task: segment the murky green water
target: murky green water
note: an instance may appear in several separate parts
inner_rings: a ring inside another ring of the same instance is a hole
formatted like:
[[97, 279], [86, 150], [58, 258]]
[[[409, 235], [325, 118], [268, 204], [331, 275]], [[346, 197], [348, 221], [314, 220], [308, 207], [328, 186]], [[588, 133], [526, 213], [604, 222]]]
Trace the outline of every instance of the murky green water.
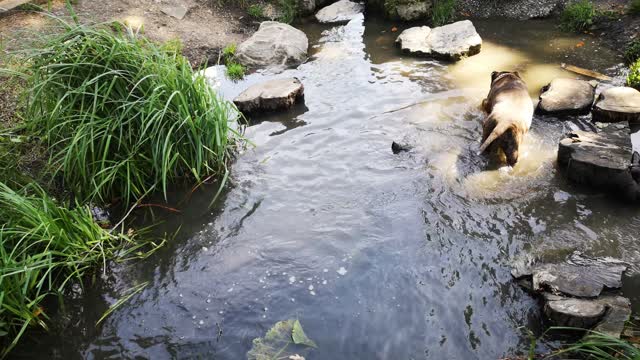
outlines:
[[[554, 165], [559, 136], [571, 128], [588, 127], [587, 118], [535, 118], [521, 160], [511, 173], [487, 170], [487, 159], [476, 155], [480, 139], [482, 114], [477, 106], [488, 89], [491, 70], [519, 69], [534, 93], [555, 76], [574, 76], [558, 68], [561, 61], [617, 76], [619, 58], [590, 38], [559, 34], [550, 22], [479, 21], [475, 23], [485, 43], [481, 54], [454, 65], [399, 56], [392, 42], [400, 32], [391, 32], [392, 24], [377, 19], [355, 20], [344, 26], [304, 25], [312, 46], [312, 61], [276, 77], [298, 76], [305, 86], [306, 103], [286, 114], [268, 117], [246, 130], [256, 147], [241, 154], [233, 166], [233, 187], [212, 211], [207, 206], [215, 189], [195, 192], [181, 214], [166, 219], [166, 229], [182, 228], [178, 237], [154, 256], [135, 266], [119, 267], [76, 300], [67, 300], [67, 315], [57, 318], [52, 334], [34, 338], [14, 354], [42, 358], [181, 358], [242, 359], [253, 341], [280, 319], [298, 318], [318, 347], [306, 359], [493, 359], [526, 352], [529, 340], [518, 327], [540, 328], [539, 304], [511, 281], [509, 262], [528, 253], [556, 259], [576, 248], [594, 255], [613, 255], [636, 264], [625, 281], [625, 294], [633, 299], [635, 311], [640, 310], [639, 274], [640, 252], [640, 211], [565, 183]], [[128, 288], [146, 280], [150, 285], [96, 328], [95, 323], [105, 309]], [[240, 84], [222, 84], [223, 94], [231, 99], [250, 84], [264, 80], [267, 75], [253, 74]], [[389, 148], [393, 140], [414, 144], [412, 152], [394, 155]]]

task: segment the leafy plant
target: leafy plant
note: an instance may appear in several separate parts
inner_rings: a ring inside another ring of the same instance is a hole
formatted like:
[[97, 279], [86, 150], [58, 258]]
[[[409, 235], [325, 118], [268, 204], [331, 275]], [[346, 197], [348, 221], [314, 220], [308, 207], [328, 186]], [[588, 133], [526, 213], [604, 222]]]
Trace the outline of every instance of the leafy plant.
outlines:
[[264, 337], [254, 339], [252, 343], [252, 348], [247, 354], [247, 359], [252, 360], [272, 360], [288, 358], [289, 353], [291, 358], [299, 358], [295, 351], [302, 351], [309, 348], [316, 348], [317, 346], [314, 341], [307, 337], [303, 330], [299, 320], [285, 320], [277, 323], [266, 333]]
[[[564, 354], [576, 354], [588, 359], [603, 360], [636, 360], [640, 359], [640, 349], [627, 341], [594, 331], [588, 331], [586, 336], [576, 343], [553, 354], [556, 356]], [[551, 328], [558, 330], [578, 330], [582, 331], [581, 329], [567, 328]]]
[[222, 51], [222, 56], [225, 61], [232, 61], [235, 56], [237, 46], [235, 43], [231, 43], [224, 47]]
[[635, 39], [637, 40], [632, 41], [627, 47], [624, 54], [625, 60], [627, 64], [631, 64], [640, 59], [640, 39]]
[[239, 80], [243, 78], [245, 74], [245, 70], [244, 66], [238, 63], [232, 62], [233, 63], [228, 63], [226, 66], [226, 73], [230, 80]]
[[640, 90], [640, 59], [638, 59], [635, 63], [631, 65], [629, 74], [626, 81], [628, 86], [633, 87]]
[[596, 16], [596, 11], [594, 5], [590, 0], [579, 0], [579, 1], [569, 4], [564, 10], [561, 16], [561, 28], [566, 31], [581, 32], [587, 30], [593, 23]]
[[277, 19], [281, 22], [289, 24], [293, 22], [297, 15], [297, 0], [278, 0], [278, 7], [281, 12], [281, 16]]
[[64, 32], [53, 36], [43, 49], [35, 50], [26, 61], [25, 76], [30, 86], [26, 111], [28, 128], [47, 142], [51, 152], [49, 162], [54, 177], [61, 176], [67, 188], [83, 201], [109, 201], [120, 197], [126, 202], [139, 199], [153, 190], [162, 190], [165, 194], [170, 183], [189, 177], [198, 181], [207, 175], [224, 172], [230, 149], [239, 138], [239, 133], [230, 127], [235, 115], [233, 105], [219, 98], [207, 84], [203, 76], [194, 74], [189, 62], [180, 53], [179, 43], [170, 43], [163, 46], [156, 45], [123, 26], [128, 31], [115, 33], [109, 29], [67, 24], [61, 21]]
[[102, 228], [93, 220], [91, 210], [85, 206], [77, 206], [71, 209], [61, 206], [34, 183], [19, 190], [14, 190], [5, 183], [0, 181], [0, 216], [2, 223], [0, 230], [0, 346], [0, 357], [6, 356], [30, 326], [38, 326], [46, 329], [48, 317], [45, 309], [40, 305], [44, 298], [51, 294], [60, 294], [69, 282], [73, 280], [80, 281], [89, 269], [110, 259], [143, 256], [135, 254], [147, 243], [134, 241], [133, 234], [129, 236], [110, 232]]
[[628, 12], [631, 14], [636, 15], [640, 15], [640, 0], [632, 0], [629, 5]]
[[264, 18], [264, 9], [262, 5], [258, 4], [254, 4], [250, 6], [249, 6], [247, 10], [248, 15], [252, 17], [257, 19], [261, 19]]
[[432, 17], [432, 21], [433, 25], [437, 26], [441, 26], [453, 22], [455, 19], [455, 12], [457, 4], [457, 0], [435, 0], [433, 4]]

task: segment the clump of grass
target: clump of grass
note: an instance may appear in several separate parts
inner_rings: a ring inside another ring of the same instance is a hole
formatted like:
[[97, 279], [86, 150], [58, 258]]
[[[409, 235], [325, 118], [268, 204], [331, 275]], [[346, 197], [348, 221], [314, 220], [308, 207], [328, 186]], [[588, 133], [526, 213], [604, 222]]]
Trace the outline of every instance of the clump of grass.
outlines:
[[633, 15], [640, 15], [640, 0], [632, 0], [629, 5], [628, 12]]
[[298, 13], [297, 2], [296, 0], [278, 0], [278, 7], [281, 12], [280, 17], [279, 15], [278, 21], [289, 24], [293, 22], [296, 18]]
[[235, 58], [236, 48], [236, 44], [233, 43], [226, 46], [222, 51], [222, 57], [226, 66], [226, 74], [229, 79], [236, 81], [244, 78], [245, 72], [245, 67], [237, 62]]
[[129, 203], [154, 190], [166, 191], [170, 183], [189, 177], [198, 181], [206, 175], [224, 172], [230, 150], [240, 135], [230, 127], [235, 112], [232, 104], [220, 99], [207, 84], [203, 76], [195, 74], [186, 58], [181, 55], [178, 42], [159, 46], [130, 31], [116, 32], [109, 29], [61, 23], [65, 31], [49, 40], [46, 46], [30, 55], [27, 61], [26, 77], [30, 86], [26, 111], [28, 128], [47, 142], [51, 150], [49, 163], [54, 176], [62, 177], [66, 188], [70, 190], [82, 201], [109, 201], [120, 198]]
[[625, 51], [624, 57], [627, 64], [631, 64], [640, 59], [640, 39], [636, 39], [628, 45]]
[[[125, 257], [136, 252], [142, 245], [134, 245], [132, 237], [112, 233], [102, 228], [93, 220], [91, 210], [87, 207], [78, 206], [72, 209], [61, 206], [37, 185], [29, 185], [17, 191], [0, 181], [0, 216], [2, 223], [0, 230], [0, 349], [0, 358], [7, 355], [30, 325], [47, 328], [47, 312], [39, 305], [47, 295], [60, 294], [68, 283], [73, 280], [81, 280], [87, 270], [112, 258]], [[132, 246], [127, 251], [121, 252], [122, 246], [128, 244]]]
[[256, 19], [260, 19], [264, 18], [264, 9], [262, 5], [258, 4], [253, 4], [248, 7], [247, 11], [248, 15]]
[[435, 0], [433, 4], [432, 17], [432, 21], [433, 25], [437, 26], [441, 26], [453, 22], [455, 19], [455, 13], [457, 4], [457, 0]]
[[244, 78], [245, 73], [245, 69], [243, 65], [236, 63], [231, 63], [226, 65], [226, 73], [228, 77], [232, 80], [236, 80], [236, 81], [241, 79]]
[[[588, 331], [586, 336], [576, 343], [554, 354], [554, 355], [569, 354], [574, 354], [586, 359], [609, 360], [618, 360], [622, 359], [631, 360], [635, 360], [640, 359], [640, 349], [635, 346], [626, 340], [617, 338], [601, 333], [593, 331]], [[570, 328], [556, 328], [554, 329], [577, 330]]]
[[561, 16], [561, 28], [566, 31], [581, 32], [587, 30], [593, 23], [596, 16], [596, 8], [590, 0], [579, 0], [568, 5], [564, 10]]
[[638, 59], [635, 63], [631, 65], [629, 74], [626, 81], [628, 86], [633, 87], [639, 90], [640, 90], [640, 59]]

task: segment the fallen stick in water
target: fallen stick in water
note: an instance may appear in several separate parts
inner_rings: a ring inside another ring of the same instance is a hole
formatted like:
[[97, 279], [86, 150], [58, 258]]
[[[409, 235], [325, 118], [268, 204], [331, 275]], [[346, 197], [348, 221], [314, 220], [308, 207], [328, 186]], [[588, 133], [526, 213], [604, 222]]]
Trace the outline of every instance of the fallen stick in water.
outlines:
[[612, 78], [603, 74], [590, 70], [563, 63], [561, 63], [561, 67], [566, 70], [582, 75], [600, 80], [605, 81], [610, 81], [613, 79]]

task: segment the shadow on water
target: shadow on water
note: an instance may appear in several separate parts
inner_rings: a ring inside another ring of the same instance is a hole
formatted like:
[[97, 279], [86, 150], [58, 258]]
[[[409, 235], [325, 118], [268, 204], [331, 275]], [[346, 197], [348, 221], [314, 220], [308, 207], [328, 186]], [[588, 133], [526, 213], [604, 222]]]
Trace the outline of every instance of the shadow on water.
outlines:
[[[213, 210], [207, 207], [213, 190], [195, 193], [181, 214], [169, 217], [165, 228], [183, 229], [169, 246], [139, 264], [118, 266], [67, 311], [65, 326], [24, 346], [15, 354], [38, 358], [194, 358], [243, 359], [252, 342], [280, 319], [300, 318], [306, 332], [319, 346], [308, 359], [485, 359], [526, 353], [529, 339], [518, 327], [539, 328], [538, 303], [512, 282], [508, 264], [520, 255], [531, 254], [554, 260], [576, 248], [594, 255], [612, 255], [639, 264], [640, 246], [634, 238], [640, 229], [639, 211], [565, 184], [554, 167], [558, 138], [569, 129], [584, 125], [584, 119], [535, 118], [520, 161], [511, 172], [486, 171], [486, 159], [477, 156], [482, 116], [478, 104], [487, 91], [492, 70], [520, 69], [535, 97], [539, 87], [555, 76], [576, 76], [558, 68], [561, 61], [615, 75], [618, 57], [595, 41], [558, 33], [550, 22], [477, 21], [476, 26], [486, 42], [481, 54], [455, 64], [403, 57], [393, 48], [394, 24], [373, 18], [354, 20], [343, 26], [304, 25], [311, 42], [312, 61], [278, 75], [256, 73], [239, 83], [223, 82], [220, 92], [229, 100], [249, 85], [273, 77], [298, 77], [305, 86], [305, 106], [288, 113], [268, 116], [247, 129], [247, 136], [256, 146], [242, 152], [233, 166], [233, 185]], [[145, 280], [151, 284], [97, 327], [93, 326], [99, 315], [123, 290]], [[623, 288], [638, 311], [637, 267]], [[400, 138], [415, 145], [412, 151], [393, 156], [390, 143]]]

